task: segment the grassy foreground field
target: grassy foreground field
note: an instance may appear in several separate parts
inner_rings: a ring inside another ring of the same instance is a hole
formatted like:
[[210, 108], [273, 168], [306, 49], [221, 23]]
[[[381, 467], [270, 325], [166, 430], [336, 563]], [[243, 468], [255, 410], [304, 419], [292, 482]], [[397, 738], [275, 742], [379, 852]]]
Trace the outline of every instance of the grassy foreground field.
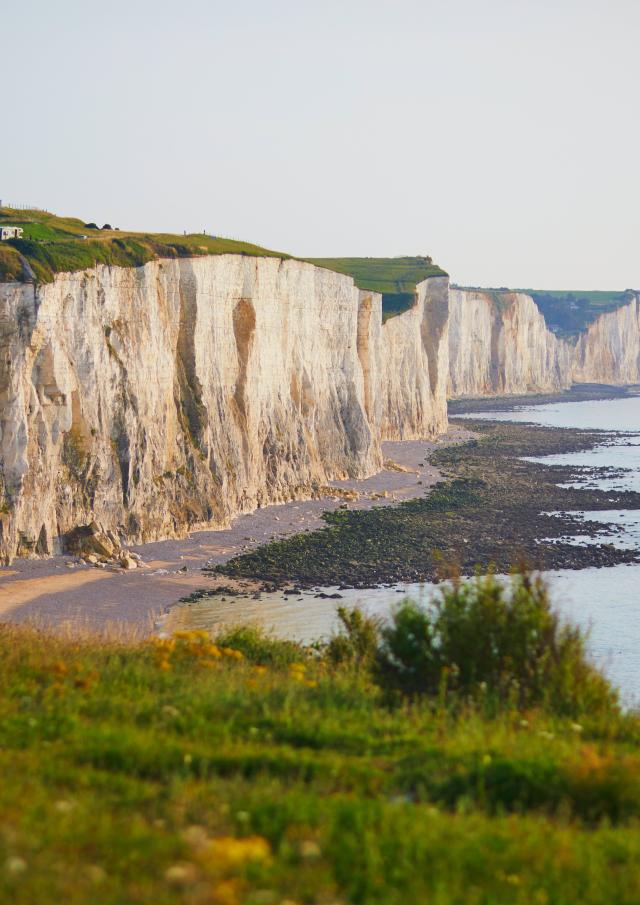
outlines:
[[637, 903], [640, 899], [640, 724], [635, 716], [621, 714], [613, 701], [562, 717], [554, 708], [517, 705], [517, 687], [499, 702], [482, 682], [472, 696], [453, 691], [455, 669], [443, 670], [437, 693], [413, 698], [388, 693], [365, 663], [367, 631], [361, 659], [348, 657], [348, 642], [322, 654], [241, 629], [214, 644], [200, 632], [134, 646], [94, 641], [68, 641], [6, 627], [0, 633], [0, 901], [27, 905], [53, 903], [198, 903], [265, 905], [364, 903], [437, 903], [441, 905]]

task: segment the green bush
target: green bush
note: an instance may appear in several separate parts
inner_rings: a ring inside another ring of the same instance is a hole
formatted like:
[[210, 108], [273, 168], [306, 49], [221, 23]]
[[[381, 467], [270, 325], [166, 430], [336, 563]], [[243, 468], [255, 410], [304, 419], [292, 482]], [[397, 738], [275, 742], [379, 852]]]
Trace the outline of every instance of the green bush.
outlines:
[[338, 607], [337, 613], [341, 624], [342, 631], [334, 636], [327, 645], [326, 652], [329, 661], [335, 665], [348, 664], [358, 668], [371, 666], [375, 659], [380, 635], [380, 621], [366, 616], [360, 609], [354, 608], [350, 610], [344, 607]]
[[484, 695], [501, 702], [510, 701], [520, 707], [542, 705], [559, 714], [575, 716], [585, 712], [601, 712], [617, 707], [617, 693], [588, 660], [584, 634], [577, 628], [562, 624], [551, 608], [547, 589], [542, 580], [521, 571], [505, 582], [490, 574], [467, 581], [456, 579], [444, 586], [432, 606], [422, 607], [409, 600], [402, 601], [394, 613], [390, 624], [382, 629], [377, 661], [378, 680], [384, 685], [410, 695], [439, 693], [451, 691], [473, 696]]
[[292, 663], [303, 661], [309, 657], [308, 650], [302, 645], [292, 641], [279, 639], [270, 635], [258, 626], [246, 625], [229, 629], [216, 637], [217, 646], [230, 648], [241, 651], [249, 662], [260, 665], [279, 666], [287, 666]]

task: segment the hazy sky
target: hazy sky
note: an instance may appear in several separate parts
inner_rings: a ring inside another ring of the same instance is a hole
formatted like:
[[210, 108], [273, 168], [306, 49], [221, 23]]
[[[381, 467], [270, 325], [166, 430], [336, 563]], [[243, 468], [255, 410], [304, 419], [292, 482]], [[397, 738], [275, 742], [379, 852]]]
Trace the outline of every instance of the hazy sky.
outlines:
[[549, 288], [623, 288], [640, 286], [640, 0], [313, 0], [245, 0], [241, 3], [213, 0], [3, 0], [0, 18], [3, 85], [0, 127], [0, 197], [131, 229], [212, 231], [305, 256], [431, 254], [459, 283]]

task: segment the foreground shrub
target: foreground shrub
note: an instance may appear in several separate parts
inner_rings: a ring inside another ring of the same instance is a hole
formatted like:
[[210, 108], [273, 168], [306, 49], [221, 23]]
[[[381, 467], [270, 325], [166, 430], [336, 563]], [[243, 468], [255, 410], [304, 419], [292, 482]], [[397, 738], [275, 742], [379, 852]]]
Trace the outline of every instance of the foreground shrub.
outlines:
[[617, 694], [588, 659], [584, 634], [577, 628], [563, 624], [552, 610], [547, 589], [542, 580], [522, 570], [505, 582], [490, 574], [467, 581], [456, 579], [444, 586], [432, 606], [422, 607], [409, 600], [402, 601], [393, 614], [391, 623], [382, 629], [376, 664], [380, 683], [410, 695], [440, 693], [451, 690], [474, 696], [483, 695], [502, 702], [509, 700], [520, 707], [542, 705], [559, 714], [575, 716], [585, 712], [604, 712], [617, 708]]
[[262, 665], [285, 666], [308, 659], [308, 649], [296, 642], [277, 638], [269, 634], [260, 627], [252, 625], [247, 625], [230, 628], [215, 638], [218, 646], [238, 650], [252, 663]]
[[350, 610], [345, 607], [338, 607], [337, 612], [342, 631], [331, 638], [326, 648], [326, 654], [331, 663], [335, 665], [346, 664], [356, 668], [369, 667], [374, 663], [379, 642], [381, 626], [379, 620], [368, 617], [357, 607]]

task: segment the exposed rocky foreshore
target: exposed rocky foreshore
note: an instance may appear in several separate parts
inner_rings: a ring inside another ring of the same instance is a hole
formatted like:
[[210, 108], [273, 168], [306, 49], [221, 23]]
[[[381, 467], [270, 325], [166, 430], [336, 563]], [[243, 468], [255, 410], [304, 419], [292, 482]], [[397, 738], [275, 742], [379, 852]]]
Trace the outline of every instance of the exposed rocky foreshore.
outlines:
[[[327, 513], [325, 529], [265, 546], [215, 568], [224, 576], [259, 578], [266, 587], [334, 585], [372, 587], [384, 583], [434, 581], [453, 568], [470, 575], [478, 567], [492, 563], [498, 571], [506, 571], [524, 560], [535, 568], [548, 569], [599, 567], [640, 561], [639, 551], [617, 548], [611, 541], [619, 529], [613, 524], [590, 522], [589, 533], [598, 535], [602, 541], [582, 546], [571, 542], [571, 537], [585, 533], [584, 523], [577, 513], [584, 510], [640, 509], [640, 493], [561, 486], [585, 475], [584, 470], [573, 466], [551, 466], [523, 460], [522, 456], [536, 456], [588, 450], [606, 441], [609, 435], [603, 432], [539, 427], [534, 425], [464, 421], [478, 436], [477, 440], [433, 453], [431, 461], [448, 478], [425, 496], [385, 510]], [[591, 470], [589, 477], [612, 475], [612, 469], [605, 469], [598, 475]]]

